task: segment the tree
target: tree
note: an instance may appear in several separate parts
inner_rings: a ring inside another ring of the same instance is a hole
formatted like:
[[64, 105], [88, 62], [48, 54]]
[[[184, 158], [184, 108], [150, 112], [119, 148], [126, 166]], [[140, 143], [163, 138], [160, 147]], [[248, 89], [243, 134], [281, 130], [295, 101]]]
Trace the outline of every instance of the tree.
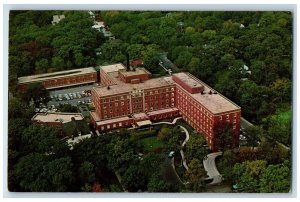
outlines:
[[21, 140], [22, 144], [21, 146], [24, 153], [33, 153], [35, 152], [42, 153], [50, 155], [59, 156], [64, 156], [67, 154], [68, 148], [66, 142], [60, 140], [58, 131], [54, 128], [50, 127], [45, 127], [35, 124], [33, 124], [27, 128], [23, 131]]
[[59, 105], [59, 107], [57, 109], [61, 112], [76, 112], [74, 113], [78, 112], [78, 111], [77, 107], [70, 104], [65, 104], [63, 105]]
[[31, 83], [33, 84], [29, 84], [24, 93], [22, 93], [22, 97], [25, 102], [28, 103], [29, 103], [32, 99], [36, 107], [38, 107], [40, 103], [46, 103], [50, 100], [49, 93], [41, 83]]
[[167, 127], [162, 127], [158, 133], [157, 138], [158, 140], [162, 140], [164, 141], [168, 139], [172, 132], [173, 131], [169, 128]]
[[205, 186], [204, 181], [207, 175], [206, 174], [206, 170], [205, 172], [204, 167], [200, 160], [193, 158], [188, 165], [189, 169], [185, 172], [185, 177], [188, 182], [189, 182], [188, 185], [191, 189], [193, 191], [200, 192], [198, 191], [203, 191], [203, 187]]
[[188, 162], [189, 161], [193, 159], [191, 158], [196, 158], [200, 160], [204, 160], [202, 159], [207, 155], [209, 151], [206, 145], [206, 142], [202, 134], [193, 134], [195, 135], [191, 135], [189, 140], [186, 144], [185, 156]]
[[94, 182], [96, 178], [95, 177], [95, 173], [94, 166], [91, 162], [87, 161], [85, 161], [85, 163], [84, 161], [79, 169], [79, 177], [80, 177], [83, 184], [90, 183]]
[[261, 129], [257, 126], [250, 126], [246, 128], [245, 127], [244, 134], [245, 138], [246, 136], [247, 146], [251, 146], [252, 148], [252, 149], [259, 144], [260, 139], [262, 135], [262, 133]]
[[262, 172], [260, 176], [259, 187], [260, 192], [267, 193], [285, 193], [290, 192], [291, 186], [291, 173], [289, 163], [290, 162], [286, 161], [284, 163], [276, 165], [270, 165], [265, 169]]
[[130, 192], [135, 192], [140, 191], [138, 190], [144, 191], [146, 187], [146, 175], [139, 169], [139, 165], [137, 164], [133, 165], [129, 165], [126, 170], [122, 176], [121, 184]]
[[162, 68], [158, 66], [159, 58], [158, 60], [159, 46], [155, 44], [150, 44], [145, 47], [144, 51], [142, 51], [142, 55], [144, 62], [145, 67], [152, 73], [157, 73]]
[[108, 166], [111, 170], [117, 171], [122, 175], [127, 169], [130, 165], [135, 163], [138, 161], [137, 154], [137, 147], [136, 143], [131, 140], [129, 136], [128, 131], [122, 131], [122, 132], [113, 135], [112, 134], [110, 143], [108, 145]]
[[215, 144], [215, 145], [222, 153], [223, 154], [226, 149], [230, 149], [235, 146], [235, 143], [233, 137], [233, 132], [231, 124], [225, 122], [220, 122], [214, 126]]
[[235, 152], [231, 150], [226, 150], [223, 155], [220, 159], [220, 160], [218, 164], [218, 169], [225, 181], [230, 182], [233, 178], [233, 168], [236, 162], [237, 162], [237, 158]]
[[147, 191], [152, 192], [170, 192], [171, 185], [169, 183], [162, 179], [162, 178], [158, 172], [154, 172], [151, 177], [148, 183], [147, 187]]
[[238, 190], [242, 192], [246, 192], [250, 193], [257, 192], [259, 191], [258, 186], [260, 173], [265, 169], [267, 162], [262, 160], [257, 160], [253, 161], [247, 161], [242, 163], [238, 163], [234, 165], [233, 172], [234, 177], [236, 184], [237, 182]]
[[49, 65], [48, 60], [43, 58], [44, 59], [41, 59], [35, 63], [36, 69], [39, 73], [45, 73], [47, 69], [48, 67], [49, 69]]
[[18, 182], [21, 189], [20, 191], [43, 192], [59, 192], [66, 191], [72, 180], [72, 163], [69, 157], [60, 158], [52, 160], [51, 157], [44, 154], [33, 153], [28, 155], [21, 158], [17, 164], [14, 171]]

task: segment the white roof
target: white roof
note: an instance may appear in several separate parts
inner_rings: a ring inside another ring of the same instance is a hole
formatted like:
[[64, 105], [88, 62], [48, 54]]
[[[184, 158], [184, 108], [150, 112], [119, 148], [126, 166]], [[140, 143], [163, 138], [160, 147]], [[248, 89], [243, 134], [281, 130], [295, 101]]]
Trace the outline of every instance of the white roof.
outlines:
[[53, 122], [60, 123], [65, 123], [70, 122], [73, 117], [76, 119], [74, 120], [82, 120], [85, 118], [79, 113], [63, 113], [58, 112], [54, 113], [38, 113], [33, 116], [32, 121], [42, 122], [47, 123], [55, 123]]
[[153, 123], [149, 120], [146, 120], [137, 122], [136, 123], [139, 127], [147, 125], [151, 125]]

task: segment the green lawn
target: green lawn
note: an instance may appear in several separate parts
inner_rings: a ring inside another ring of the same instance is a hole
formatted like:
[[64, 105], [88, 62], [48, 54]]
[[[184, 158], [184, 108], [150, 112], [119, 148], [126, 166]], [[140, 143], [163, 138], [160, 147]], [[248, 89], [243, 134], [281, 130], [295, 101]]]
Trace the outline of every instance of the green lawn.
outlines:
[[279, 122], [286, 123], [290, 120], [292, 116], [291, 112], [291, 108], [290, 110], [284, 111], [272, 116], [272, 119], [277, 120]]
[[158, 140], [156, 136], [151, 136], [153, 137], [149, 137], [141, 139], [139, 141], [147, 152], [148, 151], [154, 150], [158, 148], [162, 148], [164, 147], [164, 143], [162, 141]]

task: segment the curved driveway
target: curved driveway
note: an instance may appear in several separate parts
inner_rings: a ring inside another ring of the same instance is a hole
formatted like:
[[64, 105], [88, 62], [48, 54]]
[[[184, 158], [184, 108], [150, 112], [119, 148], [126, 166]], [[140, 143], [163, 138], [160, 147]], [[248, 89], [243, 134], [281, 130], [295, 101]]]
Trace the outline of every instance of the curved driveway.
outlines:
[[222, 152], [216, 152], [214, 153], [208, 154], [206, 158], [203, 160], [203, 164], [209, 178], [207, 179], [213, 179], [213, 181], [209, 184], [216, 184], [221, 182], [222, 180], [222, 176], [217, 169], [215, 163], [215, 158], [218, 156], [222, 155]]

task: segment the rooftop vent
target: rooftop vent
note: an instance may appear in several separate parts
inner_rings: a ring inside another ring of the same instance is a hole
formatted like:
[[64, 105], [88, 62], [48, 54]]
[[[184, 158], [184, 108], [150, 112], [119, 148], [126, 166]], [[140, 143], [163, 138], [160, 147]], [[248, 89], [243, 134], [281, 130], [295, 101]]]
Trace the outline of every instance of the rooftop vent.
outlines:
[[108, 90], [110, 90], [110, 86], [108, 84], [107, 89]]

